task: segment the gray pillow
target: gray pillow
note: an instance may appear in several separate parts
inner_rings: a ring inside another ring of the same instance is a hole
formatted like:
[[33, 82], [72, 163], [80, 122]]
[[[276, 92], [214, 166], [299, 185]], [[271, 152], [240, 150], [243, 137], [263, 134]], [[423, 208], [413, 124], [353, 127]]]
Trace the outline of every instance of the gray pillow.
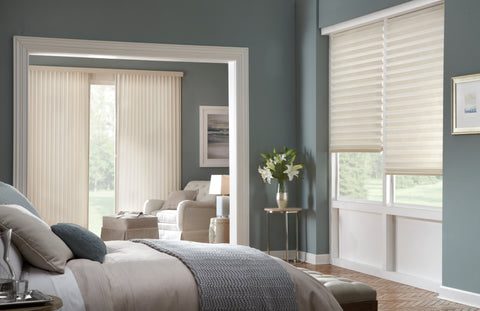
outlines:
[[181, 190], [179, 191], [175, 191], [171, 193], [165, 202], [162, 207], [162, 210], [176, 210], [178, 205], [181, 201], [188, 200], [195, 200], [198, 193], [198, 190]]
[[48, 224], [21, 206], [17, 205], [0, 205], [0, 231], [11, 229], [13, 230], [12, 236], [12, 240], [14, 244], [19, 250], [25, 259], [32, 265], [45, 270], [61, 273], [64, 273], [66, 262], [74, 256], [66, 244], [57, 236], [52, 232]]
[[[9, 260], [16, 275], [16, 278], [19, 279], [22, 271], [23, 262], [23, 258], [21, 254], [17, 248], [11, 243], [9, 250]], [[5, 279], [10, 279], [11, 277], [10, 269], [4, 259], [5, 245], [2, 238], [0, 236], [0, 278]]]
[[70, 223], [59, 223], [51, 227], [52, 231], [63, 240], [73, 253], [76, 258], [84, 258], [103, 263], [107, 250], [105, 243], [96, 235], [92, 232], [76, 224]]
[[0, 182], [0, 204], [14, 204], [19, 205], [25, 208], [37, 217], [42, 218], [38, 212], [32, 204], [24, 195], [20, 193], [17, 189], [10, 185], [2, 182]]

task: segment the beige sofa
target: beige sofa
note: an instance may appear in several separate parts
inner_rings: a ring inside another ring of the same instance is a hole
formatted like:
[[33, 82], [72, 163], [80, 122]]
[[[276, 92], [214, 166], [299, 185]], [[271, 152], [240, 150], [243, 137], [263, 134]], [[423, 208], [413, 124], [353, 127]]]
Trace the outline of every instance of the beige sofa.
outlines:
[[147, 200], [144, 204], [143, 213], [156, 216], [158, 219], [159, 239], [174, 240], [185, 240], [208, 243], [209, 239], [209, 228], [210, 218], [216, 217], [215, 196], [209, 194], [210, 181], [191, 181], [185, 186], [184, 190], [199, 190], [195, 201], [186, 200], [179, 203], [176, 210], [161, 210], [165, 200], [153, 199]]

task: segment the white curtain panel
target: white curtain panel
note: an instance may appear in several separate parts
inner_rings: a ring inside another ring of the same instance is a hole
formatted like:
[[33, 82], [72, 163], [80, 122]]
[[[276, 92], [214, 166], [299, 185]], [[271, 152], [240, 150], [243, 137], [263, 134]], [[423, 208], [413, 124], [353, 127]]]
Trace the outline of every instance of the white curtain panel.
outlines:
[[140, 211], [146, 199], [165, 199], [172, 191], [179, 190], [181, 186], [181, 78], [184, 73], [172, 72], [148, 73], [138, 72], [136, 73], [120, 73], [116, 75], [117, 104], [116, 175], [116, 211]]
[[52, 69], [39, 68], [31, 67], [29, 71], [28, 144], [28, 191], [27, 196], [38, 210], [44, 220], [50, 225], [60, 222], [71, 222], [87, 227], [88, 221], [88, 158], [89, 82], [88, 73], [59, 71]]

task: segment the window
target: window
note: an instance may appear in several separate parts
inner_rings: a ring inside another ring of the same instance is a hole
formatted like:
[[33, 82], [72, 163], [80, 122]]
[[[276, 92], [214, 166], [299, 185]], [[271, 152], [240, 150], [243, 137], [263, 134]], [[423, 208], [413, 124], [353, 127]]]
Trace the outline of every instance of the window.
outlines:
[[[352, 199], [376, 201], [384, 201], [391, 205], [396, 203], [437, 207], [441, 207], [441, 194], [443, 115], [443, 4], [396, 16], [330, 35], [330, 68], [331, 72], [330, 91], [330, 152], [338, 154], [338, 169], [333, 173], [339, 176], [337, 199]], [[395, 177], [383, 186], [383, 175]], [[385, 192], [390, 198], [383, 198], [383, 187], [388, 187]]]
[[90, 84], [90, 131], [89, 154], [89, 230], [100, 235], [102, 223], [102, 216], [111, 215], [115, 213], [115, 126], [116, 122], [115, 95], [115, 85], [101, 84]]
[[[332, 263], [347, 268], [353, 268], [366, 273], [377, 273], [387, 278], [398, 280], [409, 274], [409, 285], [424, 287], [426, 278], [437, 286], [441, 283], [442, 193], [443, 78], [443, 1], [431, 3], [413, 1], [354, 20], [322, 29], [322, 33], [328, 32], [330, 36], [330, 135], [331, 216], [330, 229]], [[426, 252], [423, 245], [431, 245]]]

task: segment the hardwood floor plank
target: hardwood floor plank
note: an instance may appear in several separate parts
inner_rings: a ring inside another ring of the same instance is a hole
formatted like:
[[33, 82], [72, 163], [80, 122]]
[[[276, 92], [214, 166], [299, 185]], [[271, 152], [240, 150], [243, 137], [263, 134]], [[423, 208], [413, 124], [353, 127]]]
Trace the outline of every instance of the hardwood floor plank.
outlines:
[[342, 268], [332, 265], [315, 265], [303, 263], [297, 263], [296, 266], [324, 273], [347, 278], [368, 284], [377, 291], [378, 311], [480, 311], [480, 309], [444, 300], [438, 298], [436, 293], [410, 286], [376, 277], [351, 270]]

